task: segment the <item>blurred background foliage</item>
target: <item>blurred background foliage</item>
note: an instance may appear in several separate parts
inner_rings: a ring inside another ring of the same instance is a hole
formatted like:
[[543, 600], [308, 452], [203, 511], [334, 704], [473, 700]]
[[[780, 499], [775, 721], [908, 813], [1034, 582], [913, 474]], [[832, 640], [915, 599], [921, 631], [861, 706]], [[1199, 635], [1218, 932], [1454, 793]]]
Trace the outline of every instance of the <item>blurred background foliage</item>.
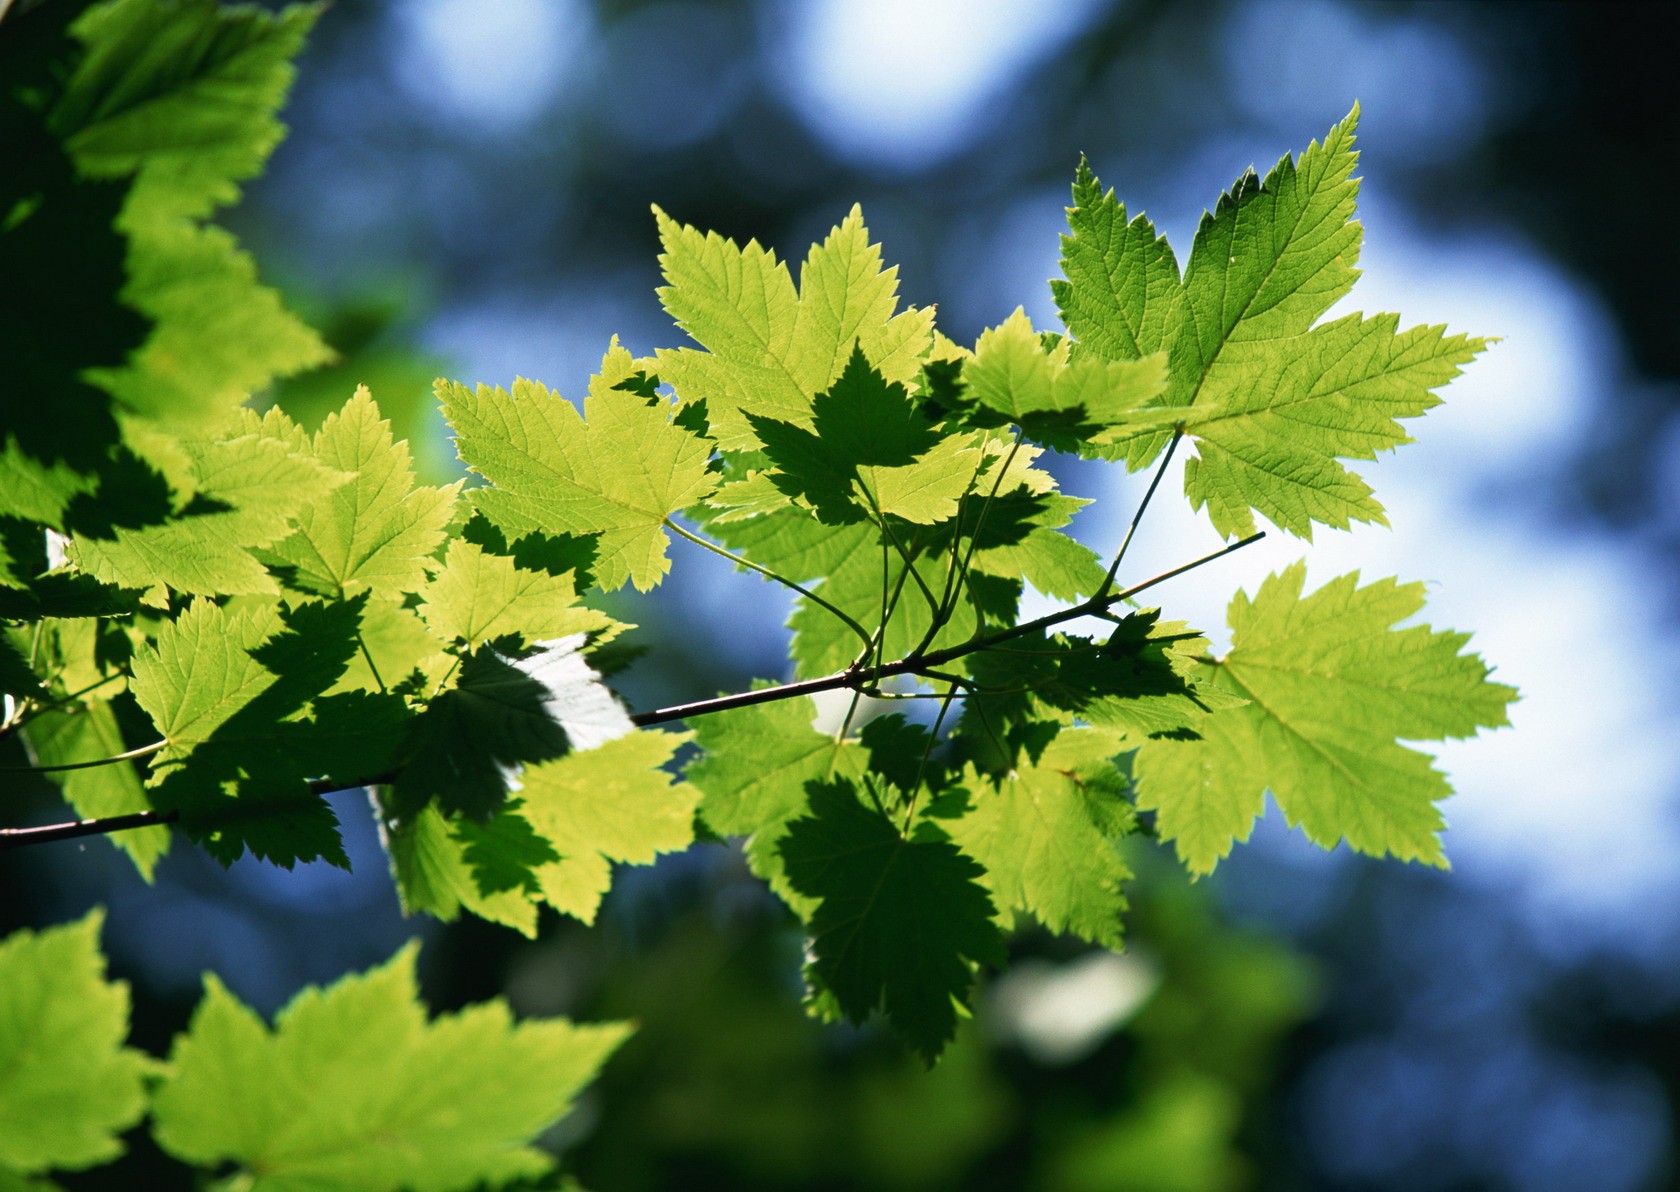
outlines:
[[[1507, 337], [1377, 482], [1400, 533], [1319, 546], [1332, 562], [1438, 581], [1438, 621], [1464, 629], [1525, 693], [1514, 731], [1451, 752], [1454, 875], [1312, 851], [1268, 818], [1251, 847], [1195, 888], [1143, 849], [1126, 955], [1089, 954], [1028, 928], [954, 1050], [931, 1075], [875, 1032], [815, 1027], [798, 1010], [800, 938], [728, 846], [704, 844], [651, 870], [622, 871], [596, 929], [552, 920], [534, 944], [487, 925], [403, 922], [358, 794], [338, 797], [357, 872], [217, 865], [179, 848], [146, 888], [103, 841], [31, 851], [0, 867], [4, 927], [59, 921], [106, 902], [114, 970], [136, 984], [138, 1041], [158, 1052], [185, 1020], [205, 968], [270, 1012], [301, 986], [382, 960], [410, 933], [430, 936], [423, 975], [438, 1010], [504, 992], [522, 1012], [636, 1017], [642, 1030], [552, 1142], [589, 1188], [881, 1188], [1489, 1190], [1616, 1192], [1673, 1187], [1680, 1106], [1680, 702], [1674, 698], [1680, 487], [1680, 246], [1660, 202], [1680, 181], [1680, 108], [1661, 91], [1680, 27], [1656, 4], [992, 0], [658, 0], [337, 0], [305, 54], [272, 170], [225, 219], [342, 359], [269, 395], [311, 426], [366, 382], [434, 481], [458, 468], [429, 393], [433, 375], [504, 384], [520, 373], [577, 395], [613, 332], [638, 353], [678, 340], [658, 305], [654, 201], [682, 221], [775, 246], [792, 259], [859, 200], [911, 303], [938, 303], [943, 330], [967, 340], [1021, 303], [1045, 325], [1065, 191], [1079, 153], [1183, 247], [1202, 208], [1251, 161], [1263, 168], [1362, 102], [1368, 270], [1354, 302]], [[786, 603], [756, 580], [684, 555], [666, 589], [625, 612], [652, 651], [622, 678], [632, 703], [647, 707], [782, 675]], [[1111, 545], [1136, 493], [1129, 480], [1070, 465], [1063, 484], [1114, 507], [1084, 533]], [[65, 1180], [71, 1188], [167, 1186], [143, 1149], [122, 1166]], [[1225, 574], [1200, 606], [1163, 592], [1169, 611], [1217, 625]], [[1194, 553], [1171, 521], [1152, 540], [1163, 566]], [[17, 792], [39, 818], [56, 813], [49, 790]]]

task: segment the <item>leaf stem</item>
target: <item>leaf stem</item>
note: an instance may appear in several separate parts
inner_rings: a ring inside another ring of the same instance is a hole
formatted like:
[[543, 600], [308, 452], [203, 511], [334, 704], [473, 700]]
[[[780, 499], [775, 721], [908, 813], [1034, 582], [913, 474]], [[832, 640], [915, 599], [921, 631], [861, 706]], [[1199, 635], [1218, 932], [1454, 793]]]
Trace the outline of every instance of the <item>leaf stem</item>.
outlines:
[[913, 674], [1081, 616], [1094, 614], [1166, 581], [1214, 561], [1262, 539], [1266, 534], [1262, 531], [1116, 593], [1090, 599], [1017, 626], [971, 639], [967, 642], [927, 654], [914, 653], [893, 663], [871, 668], [856, 665], [834, 674], [633, 714], [630, 721], [642, 727], [841, 688], [854, 687], [863, 682], [904, 674]]
[[927, 743], [918, 765], [916, 778], [906, 803], [904, 824], [900, 831], [900, 837], [908, 838], [914, 816], [917, 801], [931, 754], [938, 740], [938, 735], [958, 688], [958, 681], [952, 681], [946, 692], [933, 725], [929, 732]]
[[903, 560], [906, 568], [927, 601], [931, 612], [936, 621], [940, 613], [940, 603], [934, 596], [930, 588], [922, 578], [917, 570], [912, 556], [899, 540], [888, 524], [885, 515], [881, 515], [879, 523], [885, 539], [890, 542]]
[[[953, 550], [951, 566], [948, 570], [945, 585], [931, 625], [912, 653], [918, 653], [929, 646], [954, 613], [973, 560], [986, 519], [1022, 443], [1022, 431], [1017, 427], [1014, 441], [980, 509], [966, 555], [961, 551], [960, 516], [953, 530]], [[962, 559], [959, 567], [957, 560], [960, 555]]]
[[1112, 589], [1120, 566], [1154, 494], [1184, 434], [1183, 428], [1178, 428], [1164, 451], [1159, 465], [1130, 523], [1115, 557], [1106, 574], [1102, 584], [1094, 595], [1102, 596]]
[[667, 516], [662, 523], [674, 533], [741, 566], [787, 587], [827, 610], [847, 625], [868, 647], [873, 648], [873, 637], [854, 619], [845, 612], [800, 584], [730, 551], [723, 547], [689, 531]]
[[9, 767], [0, 767], [0, 773], [45, 773], [70, 771], [107, 765], [138, 759], [157, 753], [167, 747], [168, 741], [160, 740], [117, 755], [87, 761], [41, 766]]
[[373, 678], [382, 693], [388, 690], [381, 676], [378, 668], [361, 632], [359, 626], [356, 633], [356, 640], [362, 654], [367, 663]]

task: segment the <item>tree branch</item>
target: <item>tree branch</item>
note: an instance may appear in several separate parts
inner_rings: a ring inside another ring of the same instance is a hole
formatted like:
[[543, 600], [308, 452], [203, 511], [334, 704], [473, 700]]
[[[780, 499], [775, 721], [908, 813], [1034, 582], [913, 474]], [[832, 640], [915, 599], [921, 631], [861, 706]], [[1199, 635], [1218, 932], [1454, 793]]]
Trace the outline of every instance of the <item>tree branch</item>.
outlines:
[[[980, 636], [963, 644], [924, 654], [917, 651], [895, 662], [876, 666], [859, 663], [834, 674], [634, 714], [628, 719], [639, 728], [847, 687], [855, 691], [867, 683], [878, 683], [882, 678], [910, 674], [948, 682], [954, 677], [938, 673], [943, 664], [1082, 616], [1098, 614], [1150, 588], [1244, 548], [1266, 536], [1262, 531], [1118, 592], [1098, 596], [1015, 627]], [[179, 811], [144, 811], [127, 815], [25, 828], [0, 829], [0, 850], [178, 822]], [[321, 796], [339, 790], [390, 783], [396, 776], [393, 772], [353, 782], [323, 779], [310, 782], [311, 792]], [[162, 747], [161, 743], [135, 752], [142, 755]], [[106, 764], [114, 758], [80, 765]]]
[[179, 820], [179, 812], [150, 810], [118, 816], [25, 828], [0, 829], [0, 850], [28, 845], [49, 843], [89, 836], [106, 834], [142, 827], [171, 824]]

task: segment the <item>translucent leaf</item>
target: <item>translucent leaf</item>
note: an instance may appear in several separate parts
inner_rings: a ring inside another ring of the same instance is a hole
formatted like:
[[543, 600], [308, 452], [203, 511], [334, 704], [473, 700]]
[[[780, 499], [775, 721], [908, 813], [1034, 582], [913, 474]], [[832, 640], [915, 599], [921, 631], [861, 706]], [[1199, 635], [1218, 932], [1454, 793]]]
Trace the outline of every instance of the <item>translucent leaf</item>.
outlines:
[[[23, 736], [36, 766], [64, 765], [117, 755], [128, 749], [109, 703], [101, 702], [78, 707], [50, 709], [30, 720]], [[148, 810], [152, 807], [131, 761], [51, 773], [79, 818], [90, 819], [113, 817]], [[169, 850], [170, 836], [168, 827], [151, 826], [109, 834], [105, 839], [130, 857], [143, 878], [150, 882], [155, 863]]]
[[382, 420], [367, 388], [361, 387], [343, 409], [327, 417], [306, 452], [327, 469], [353, 477], [296, 512], [297, 530], [269, 550], [268, 562], [291, 568], [287, 583], [302, 590], [341, 597], [369, 589], [386, 598], [418, 591], [426, 578], [425, 564], [443, 540], [460, 484], [439, 488], [415, 486], [407, 443], [394, 443], [389, 422]]
[[815, 730], [816, 705], [808, 696], [765, 703], [695, 718], [694, 739], [703, 751], [687, 768], [686, 778], [704, 794], [698, 809], [708, 828], [721, 835], [745, 836], [748, 865], [802, 916], [814, 906], [788, 884], [778, 845], [790, 821], [807, 811], [807, 782], [860, 776], [864, 763], [858, 744]]
[[112, 1160], [124, 1152], [118, 1135], [139, 1120], [147, 1105], [142, 1080], [154, 1068], [147, 1056], [122, 1046], [128, 1033], [129, 997], [126, 983], [107, 981], [98, 942], [103, 914], [96, 910], [74, 924], [38, 931], [20, 930], [0, 942], [0, 1123], [0, 1177], [58, 1169], [77, 1170]]
[[663, 251], [659, 259], [667, 282], [658, 295], [678, 325], [706, 350], [660, 350], [657, 373], [687, 402], [704, 398], [720, 450], [739, 451], [761, 446], [746, 416], [750, 413], [808, 427], [812, 398], [838, 379], [855, 347], [890, 383], [909, 384], [931, 344], [933, 311], [911, 308], [897, 313], [897, 267], [883, 269], [879, 247], [872, 245], [856, 206], [804, 262], [797, 294], [786, 266], [754, 241], [741, 249], [733, 241], [678, 224], [656, 208]]
[[749, 413], [748, 418], [776, 469], [768, 474], [772, 485], [808, 504], [825, 523], [842, 524], [890, 514], [918, 524], [932, 524], [956, 515], [958, 499], [977, 481], [982, 455], [966, 435], [942, 438], [900, 385], [888, 381], [871, 366], [860, 347], [854, 350], [843, 374], [811, 403], [810, 428]]
[[348, 785], [388, 770], [409, 718], [400, 696], [325, 697], [355, 653], [361, 601], [287, 608], [262, 603], [232, 614], [201, 598], [159, 631], [154, 645], [136, 654], [132, 692], [168, 742], [153, 764], [152, 802], [181, 812], [181, 826], [217, 858], [229, 864], [245, 849], [283, 866], [321, 857], [348, 869], [332, 810], [307, 784], [311, 777], [335, 776]]
[[125, 301], [155, 324], [151, 335], [124, 367], [91, 370], [88, 376], [131, 412], [156, 423], [201, 431], [221, 425], [251, 393], [261, 390], [275, 380], [330, 361], [333, 355], [316, 333], [285, 308], [278, 292], [258, 282], [255, 262], [224, 229], [166, 220], [133, 227]]
[[1120, 887], [1131, 875], [1107, 829], [1116, 822], [1128, 822], [1131, 808], [1124, 798], [1125, 784], [1111, 759], [1124, 747], [1121, 735], [1107, 729], [1064, 729], [1032, 764], [1024, 763], [993, 779], [970, 769], [963, 782], [969, 793], [969, 806], [959, 818], [942, 823], [955, 843], [985, 869], [982, 880], [1000, 911], [1027, 910], [1053, 932], [1071, 932], [1093, 942], [1117, 949], [1122, 939], [1120, 915], [1127, 904]]
[[289, 534], [293, 515], [351, 478], [289, 451], [283, 442], [254, 435], [244, 435], [227, 441], [186, 444], [200, 496], [180, 517], [134, 529], [116, 528], [110, 537], [74, 536], [74, 560], [92, 576], [107, 583], [143, 588], [163, 584], [180, 592], [205, 596], [240, 594], [277, 594], [280, 586], [250, 551], [272, 544]]
[[152, 216], [201, 217], [239, 197], [237, 184], [256, 176], [285, 132], [275, 115], [294, 76], [291, 64], [321, 10], [297, 4], [278, 13], [205, 4], [163, 6], [143, 0], [120, 0], [91, 8], [73, 27], [86, 48], [51, 115], [51, 128], [65, 139], [80, 168], [93, 177], [112, 178], [139, 172], [132, 202]]
[[[1354, 219], [1357, 108], [1297, 160], [1284, 156], [1262, 182], [1251, 170], [1202, 220], [1180, 285], [1170, 252], [1142, 217], [1127, 222], [1124, 208], [1081, 165], [1064, 250], [1065, 279], [1053, 287], [1065, 320], [1078, 341], [1077, 355], [1125, 362], [1166, 349], [1170, 376], [1153, 416], [1171, 419], [1191, 436], [1198, 454], [1185, 465], [1186, 494], [1223, 535], [1251, 534], [1256, 511], [1290, 533], [1310, 539], [1313, 523], [1345, 528], [1355, 522], [1385, 522], [1383, 511], [1366, 484], [1338, 460], [1368, 458], [1409, 441], [1396, 420], [1416, 416], [1439, 400], [1432, 395], [1488, 342], [1425, 326], [1398, 333], [1395, 315], [1351, 316], [1320, 327], [1313, 324], [1354, 285], [1362, 229]], [[1166, 427], [1146, 421], [1119, 434], [1102, 452], [1143, 468], [1169, 441]]]
[[601, 899], [610, 886], [612, 863], [651, 864], [660, 854], [680, 851], [693, 842], [693, 820], [701, 792], [684, 782], [674, 782], [664, 768], [686, 736], [640, 730], [548, 763], [528, 767], [521, 776], [521, 812], [538, 834], [558, 851], [561, 859], [535, 867], [534, 876], [543, 898], [561, 912], [592, 924]]
[[1099, 455], [1120, 427], [1134, 432], [1141, 421], [1158, 428], [1169, 415], [1141, 409], [1163, 393], [1167, 378], [1165, 354], [1157, 353], [1138, 359], [1105, 360], [1089, 353], [1070, 361], [1067, 341], [1048, 351], [1020, 307], [1006, 322], [981, 334], [972, 361], [963, 367], [964, 399], [974, 405], [969, 415], [981, 425], [1017, 424], [1028, 437], [1063, 452]]
[[1323, 848], [1345, 839], [1354, 850], [1445, 865], [1439, 837], [1443, 821], [1435, 804], [1451, 790], [1428, 756], [1398, 742], [1473, 736], [1479, 727], [1504, 726], [1515, 689], [1488, 680], [1489, 670], [1477, 655], [1461, 653], [1469, 635], [1415, 626], [1395, 629], [1423, 607], [1423, 584], [1381, 580], [1359, 588], [1357, 573], [1341, 577], [1303, 599], [1304, 564], [1267, 578], [1254, 600], [1239, 592], [1229, 607], [1234, 649], [1210, 668], [1212, 681], [1249, 702], [1214, 713], [1196, 726], [1198, 738], [1149, 740], [1135, 759], [1140, 808], [1156, 810], [1159, 835], [1174, 840], [1180, 857], [1195, 873], [1209, 872], [1236, 840], [1246, 840], [1269, 790], [1287, 819]]
[[421, 592], [420, 613], [432, 631], [444, 638], [463, 642], [470, 648], [489, 640], [512, 635], [533, 642], [604, 630], [617, 624], [604, 614], [579, 604], [571, 575], [557, 576], [518, 568], [512, 559], [490, 554], [470, 542], [455, 540], [450, 543], [441, 571]]
[[269, 1029], [210, 975], [204, 999], [171, 1053], [169, 1073], [154, 1103], [155, 1136], [164, 1151], [203, 1168], [234, 1163], [248, 1192], [450, 1192], [542, 1175], [553, 1167], [553, 1157], [531, 1146], [536, 1137], [566, 1113], [572, 1101], [631, 1030], [623, 1024], [576, 1025], [561, 1019], [514, 1021], [506, 1004], [498, 1000], [429, 1021], [416, 996], [413, 944], [380, 969], [297, 995]]
[[1064, 324], [1083, 348], [1108, 361], [1140, 360], [1166, 348], [1181, 299], [1179, 269], [1171, 248], [1144, 215], [1130, 216], [1111, 190], [1105, 193], [1082, 157], [1073, 188], [1073, 206], [1067, 210], [1070, 232], [1061, 237], [1063, 278], [1051, 281], [1051, 288]]
[[584, 415], [543, 385], [516, 381], [512, 393], [480, 385], [476, 391], [451, 383], [440, 383], [439, 394], [463, 459], [492, 485], [472, 491], [473, 503], [512, 537], [531, 532], [599, 535], [600, 551], [595, 571], [602, 586], [610, 590], [631, 581], [644, 592], [657, 584], [669, 569], [663, 523], [669, 515], [703, 499], [716, 484], [706, 466], [712, 443], [671, 422], [671, 407], [617, 389], [588, 396]]
[[1335, 461], [1339, 458], [1367, 459], [1411, 441], [1396, 419], [1416, 417], [1440, 402], [1431, 391], [1447, 383], [1488, 344], [1486, 340], [1446, 334], [1444, 327], [1416, 327], [1400, 334], [1395, 315], [1351, 316], [1303, 333], [1283, 351], [1273, 344], [1228, 348], [1204, 385], [1204, 402], [1183, 423], [1196, 440], [1199, 457], [1186, 463], [1185, 489], [1195, 507], [1206, 504], [1214, 527], [1227, 536], [1253, 533], [1252, 509], [1291, 533], [1310, 540], [1314, 522], [1341, 529], [1353, 522], [1387, 522], [1365, 481]]
[[403, 816], [413, 815], [434, 799], [443, 810], [486, 819], [502, 804], [525, 764], [554, 760], [573, 750], [591, 749], [634, 729], [621, 704], [583, 657], [584, 636], [577, 635], [545, 644], [523, 656], [506, 656], [485, 645], [464, 658], [455, 686], [431, 699], [413, 728], [409, 750], [391, 791], [392, 806]]

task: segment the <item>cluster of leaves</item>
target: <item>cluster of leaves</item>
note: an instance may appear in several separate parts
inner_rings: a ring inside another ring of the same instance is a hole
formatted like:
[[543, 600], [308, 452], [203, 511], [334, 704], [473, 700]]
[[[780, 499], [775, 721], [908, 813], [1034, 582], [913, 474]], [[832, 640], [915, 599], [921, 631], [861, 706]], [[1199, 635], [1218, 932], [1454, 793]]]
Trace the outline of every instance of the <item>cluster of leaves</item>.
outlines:
[[626, 1024], [575, 1025], [562, 1019], [516, 1022], [500, 1000], [429, 1021], [417, 995], [412, 945], [374, 971], [301, 992], [269, 1027], [212, 976], [188, 1028], [163, 1062], [128, 1046], [128, 986], [107, 980], [98, 941], [103, 915], [97, 911], [75, 923], [38, 932], [21, 931], [0, 942], [0, 1176], [0, 1186], [46, 1192], [57, 1186], [35, 1177], [50, 1171], [76, 1171], [109, 1161], [123, 1151], [119, 1136], [149, 1113], [152, 1136], [166, 1154], [204, 1172], [233, 1173], [226, 1186], [264, 1192], [303, 1188], [443, 1192], [546, 1175], [555, 1161], [531, 1141], [567, 1113], [575, 1097], [630, 1032]]
[[[0, 501], [0, 675], [9, 717], [42, 767], [111, 762], [57, 773], [78, 813], [169, 822], [216, 857], [347, 863], [325, 792], [370, 787], [405, 907], [445, 918], [468, 912], [533, 934], [542, 904], [590, 922], [618, 864], [645, 864], [706, 832], [744, 839], [749, 862], [808, 928], [812, 1011], [859, 1022], [877, 1013], [930, 1062], [953, 1035], [979, 967], [1003, 962], [1005, 932], [1019, 915], [1104, 946], [1119, 946], [1128, 869], [1118, 842], [1152, 829], [1199, 875], [1247, 836], [1268, 792], [1313, 841], [1440, 864], [1442, 774], [1403, 741], [1461, 737], [1500, 723], [1512, 697], [1456, 634], [1414, 625], [1422, 586], [1346, 576], [1306, 595], [1300, 565], [1231, 601], [1232, 651], [1216, 659], [1197, 630], [1165, 619], [1066, 529], [1081, 507], [1040, 464], [1049, 451], [1158, 471], [1188, 439], [1185, 494], [1225, 536], [1253, 536], [1256, 514], [1295, 536], [1384, 518], [1368, 486], [1345, 465], [1391, 448], [1484, 341], [1378, 316], [1319, 320], [1356, 280], [1354, 112], [1299, 157], [1240, 180], [1203, 219], [1182, 272], [1169, 246], [1080, 166], [1056, 296], [1068, 335], [1037, 331], [1020, 311], [965, 348], [938, 333], [931, 310], [898, 307], [897, 283], [855, 209], [792, 271], [770, 251], [658, 218], [665, 308], [693, 343], [640, 358], [613, 342], [579, 407], [539, 383], [436, 387], [460, 457], [481, 483], [424, 487], [365, 389], [310, 433], [279, 412], [244, 408], [248, 392], [321, 356], [223, 233], [202, 224], [273, 147], [290, 57], [313, 15], [120, 0], [84, 14], [53, 50], [58, 68], [9, 83], [7, 121], [32, 130], [50, 167], [7, 202], [3, 251], [27, 257], [60, 233], [108, 238], [107, 276], [76, 281], [114, 304], [98, 335], [46, 302], [28, 410], [7, 413]], [[673, 534], [796, 591], [790, 681], [631, 716], [604, 683], [605, 647], [628, 628], [589, 603], [598, 593], [655, 587], [669, 570]], [[865, 697], [931, 700], [933, 721], [858, 715]], [[113, 837], [147, 873], [168, 841], [156, 826]], [[86, 404], [96, 433], [68, 444], [49, 393]], [[820, 729], [812, 694], [849, 692], [850, 711]], [[1027, 586], [1065, 606], [1023, 623]]]

